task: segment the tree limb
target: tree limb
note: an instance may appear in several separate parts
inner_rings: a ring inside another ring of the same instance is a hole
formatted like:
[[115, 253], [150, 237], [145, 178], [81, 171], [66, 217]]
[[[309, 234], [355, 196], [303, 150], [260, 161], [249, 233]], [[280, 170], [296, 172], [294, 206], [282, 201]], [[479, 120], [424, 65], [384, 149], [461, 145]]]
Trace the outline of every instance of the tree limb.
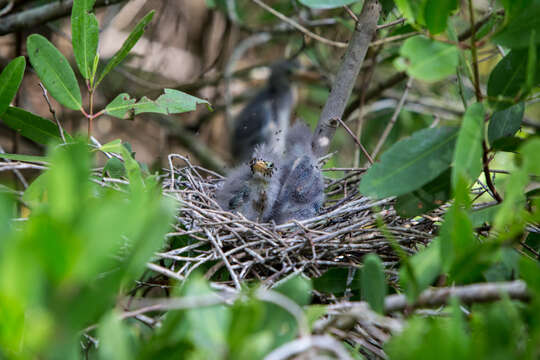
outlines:
[[332, 139], [339, 124], [337, 119], [341, 119], [367, 51], [376, 29], [381, 10], [381, 6], [377, 0], [367, 0], [364, 4], [363, 8], [343, 60], [336, 77], [329, 96], [321, 113], [313, 138], [312, 145], [315, 155], [319, 157], [324, 156], [328, 151]]
[[[0, 23], [0, 35], [5, 35], [16, 31], [30, 28], [69, 15], [73, 4], [73, 0], [64, 0], [62, 1], [57, 1], [41, 6], [36, 7], [17, 13], [15, 13], [2, 19]], [[95, 4], [95, 8], [111, 5], [125, 0], [97, 0]]]

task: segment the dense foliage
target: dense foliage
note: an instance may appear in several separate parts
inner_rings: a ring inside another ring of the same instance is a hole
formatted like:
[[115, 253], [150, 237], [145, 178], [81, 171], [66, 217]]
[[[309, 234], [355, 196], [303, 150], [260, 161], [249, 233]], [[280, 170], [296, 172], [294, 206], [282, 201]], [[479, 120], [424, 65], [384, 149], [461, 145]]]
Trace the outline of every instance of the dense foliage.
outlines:
[[[540, 94], [540, 0], [500, 1], [484, 20], [475, 23], [473, 1], [441, 0], [383, 0], [386, 17], [381, 17], [380, 24], [405, 17], [398, 30], [384, 29], [379, 38], [408, 35], [406, 40], [387, 54], [394, 71], [402, 72], [429, 87], [451, 76], [455, 81], [443, 90], [461, 101], [465, 111], [459, 123], [430, 124], [386, 148], [364, 176], [358, 190], [374, 199], [396, 196], [396, 210], [405, 218], [414, 218], [447, 203], [437, 238], [410, 257], [388, 236], [401, 260], [398, 285], [388, 286], [382, 261], [374, 254], [365, 257], [362, 272], [351, 280], [347, 271], [332, 269], [316, 280], [299, 275], [288, 277], [269, 290], [251, 282], [227, 299], [215, 295], [216, 289], [198, 274], [164, 285], [171, 301], [149, 310], [164, 312], [158, 327], [151, 328], [140, 315], [121, 311], [121, 304], [128, 302], [154, 253], [164, 245], [164, 236], [178, 211], [173, 200], [162, 195], [159, 174], [151, 174], [135, 160], [129, 145], [118, 140], [101, 146], [89, 145], [88, 139], [64, 131], [55, 123], [10, 104], [19, 87], [26, 68], [25, 57], [14, 58], [0, 73], [0, 120], [27, 138], [48, 148], [46, 157], [0, 153], [1, 158], [29, 163], [43, 171], [23, 194], [2, 185], [0, 192], [0, 358], [77, 358], [130, 359], [134, 358], [259, 359], [293, 340], [310, 336], [315, 321], [327, 314], [327, 308], [311, 297], [314, 290], [340, 297], [352, 289], [352, 300], [366, 301], [376, 313], [384, 314], [387, 293], [404, 293], [412, 307], [405, 314], [403, 330], [394, 333], [384, 347], [390, 359], [538, 359], [540, 352], [540, 204], [538, 183], [540, 175], [540, 140], [537, 127], [522, 129], [524, 116], [540, 116], [531, 109]], [[75, 74], [64, 55], [43, 36], [34, 34], [27, 37], [28, 59], [49, 94], [65, 107], [82, 112], [92, 132], [92, 122], [104, 114], [124, 119], [143, 113], [175, 114], [194, 110], [198, 104], [209, 102], [170, 88], [155, 100], [120, 94], [103, 109], [93, 109], [92, 96], [108, 72], [121, 63], [152, 21], [153, 11], [143, 18], [113, 58], [102, 68], [97, 50], [99, 31], [92, 0], [75, 0], [71, 16], [73, 53], [80, 75], [86, 83], [90, 105], [86, 106]], [[474, 304], [474, 296], [460, 305], [458, 298], [430, 313], [414, 313], [413, 306], [423, 291], [433, 286], [454, 286], [521, 279], [527, 284], [526, 296], [504, 295], [502, 300], [487, 304]], [[326, 352], [343, 358], [364, 356], [334, 335], [320, 339]], [[485, 77], [479, 74], [478, 47], [494, 46], [503, 56]], [[328, 10], [350, 4], [354, 11], [361, 9], [361, 2], [337, 0], [299, 0], [297, 6]], [[103, 172], [119, 180], [116, 188], [103, 185], [100, 174], [91, 171], [97, 155], [110, 157]], [[493, 182], [490, 166], [503, 153], [507, 158], [506, 171]], [[214, 0], [207, 4], [229, 12], [228, 1]], [[238, 1], [237, 17], [244, 22], [243, 2]], [[171, 243], [185, 244], [187, 239], [166, 239]], [[350, 25], [345, 13], [339, 13], [345, 26]], [[23, 205], [23, 216], [16, 210]]]

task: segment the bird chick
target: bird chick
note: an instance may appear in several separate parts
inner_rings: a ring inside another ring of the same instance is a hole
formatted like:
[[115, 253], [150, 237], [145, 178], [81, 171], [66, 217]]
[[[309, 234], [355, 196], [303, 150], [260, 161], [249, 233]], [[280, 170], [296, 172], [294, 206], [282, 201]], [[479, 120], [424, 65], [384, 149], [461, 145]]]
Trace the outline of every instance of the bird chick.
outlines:
[[277, 63], [272, 66], [270, 75], [266, 87], [259, 91], [240, 113], [236, 118], [234, 122], [231, 141], [231, 147], [233, 158], [239, 162], [248, 160], [258, 144], [269, 144], [276, 152], [283, 151], [285, 134], [290, 124], [290, 116], [294, 102], [293, 90], [291, 86], [290, 78], [294, 69], [298, 67], [298, 62], [285, 60]]
[[300, 220], [312, 217], [316, 215], [324, 202], [324, 183], [321, 171], [317, 164], [317, 160], [311, 148], [311, 141], [312, 135], [308, 126], [298, 121], [290, 130], [286, 138], [286, 151], [280, 180], [281, 184], [281, 188], [273, 209], [271, 217], [278, 225], [292, 219]]
[[281, 160], [269, 145], [258, 145], [254, 152], [251, 161], [247, 164], [240, 165], [229, 174], [222, 188], [217, 194], [217, 203], [225, 210], [242, 213], [249, 220], [261, 222], [266, 221], [270, 218], [273, 206], [277, 198], [280, 188], [279, 180], [281, 175]]

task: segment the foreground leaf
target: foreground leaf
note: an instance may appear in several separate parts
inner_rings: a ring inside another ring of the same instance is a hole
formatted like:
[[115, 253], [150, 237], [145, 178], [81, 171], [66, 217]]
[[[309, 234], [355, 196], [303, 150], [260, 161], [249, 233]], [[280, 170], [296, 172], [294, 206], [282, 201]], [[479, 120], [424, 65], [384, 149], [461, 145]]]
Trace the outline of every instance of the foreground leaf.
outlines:
[[1, 158], [18, 161], [30, 162], [35, 163], [46, 164], [48, 161], [47, 157], [42, 156], [38, 156], [19, 154], [14, 154], [0, 153], [0, 158]]
[[60, 52], [57, 48], [44, 37], [37, 34], [33, 34], [28, 37], [27, 42], [28, 55], [31, 63], [43, 84], [54, 98], [63, 105], [74, 110], [80, 110], [82, 102], [80, 89], [73, 71], [65, 57]]
[[361, 1], [359, 0], [299, 0], [299, 2], [308, 7], [316, 9], [328, 9], [342, 7], [342, 6], [351, 4], [357, 2]]
[[96, 82], [96, 87], [110, 71], [123, 61], [133, 47], [144, 33], [146, 26], [149, 24], [153, 17], [155, 12], [151, 10], [137, 25], [125, 41], [122, 46], [118, 51], [108, 63]]
[[94, 14], [90, 13], [94, 7], [95, 0], [74, 0], [71, 17], [72, 35], [72, 45], [77, 65], [82, 75], [85, 79], [89, 79], [92, 75], [93, 65], [97, 52], [99, 32], [98, 22]]
[[154, 101], [144, 97], [137, 102], [125, 93], [120, 94], [110, 103], [105, 108], [107, 114], [122, 119], [132, 119], [135, 114], [146, 113], [176, 114], [195, 110], [198, 104], [209, 104], [208, 101], [198, 98], [174, 89], [164, 89], [165, 93]]
[[[514, 11], [510, 20], [503, 30], [493, 37], [493, 41], [505, 47], [515, 49], [520, 48], [524, 48], [528, 46], [531, 32], [536, 31], [537, 34], [540, 34], [540, 1], [535, 0], [526, 8], [518, 11]], [[511, 3], [517, 8], [522, 1], [514, 1]], [[540, 44], [540, 37], [536, 36], [536, 44]]]
[[447, 25], [447, 21], [449, 16], [451, 12], [457, 9], [458, 5], [457, 0], [439, 0], [435, 1], [428, 1], [425, 7], [425, 18], [429, 31], [433, 34], [437, 34], [442, 32], [446, 29]]
[[[52, 122], [22, 109], [15, 107], [9, 107], [5, 113], [0, 116], [4, 124], [18, 132], [23, 136], [42, 145], [46, 145], [52, 142], [60, 142], [61, 140], [58, 126]], [[72, 138], [65, 132], [66, 139]]]
[[10, 62], [3, 70], [0, 74], [0, 115], [5, 112], [11, 102], [15, 96], [18, 90], [24, 74], [26, 64], [24, 56], [20, 56]]
[[433, 82], [441, 80], [455, 73], [458, 62], [458, 57], [459, 51], [455, 46], [435, 41], [422, 36], [415, 36], [405, 41], [400, 50], [401, 58], [396, 59], [394, 63], [398, 69], [406, 71], [412, 77], [429, 82]]
[[384, 273], [384, 267], [379, 257], [373, 254], [366, 255], [364, 262], [364, 266], [362, 269], [362, 296], [368, 303], [373, 310], [382, 314], [384, 310], [384, 300], [387, 293], [387, 288]]
[[459, 176], [463, 176], [470, 182], [476, 180], [481, 171], [482, 163], [482, 144], [484, 132], [484, 111], [482, 103], [475, 103], [468, 107], [461, 126], [458, 137], [454, 155], [452, 177], [452, 186], [455, 188]]
[[450, 166], [457, 136], [457, 129], [452, 127], [422, 129], [410, 137], [396, 143], [382, 155], [380, 162], [373, 165], [363, 177], [360, 186], [360, 191], [365, 195], [378, 198], [401, 195], [417, 189], [431, 181]]
[[524, 114], [525, 106], [523, 102], [517, 104], [506, 109], [495, 112], [492, 116], [488, 128], [488, 139], [490, 144], [493, 144], [496, 140], [514, 135], [519, 130]]

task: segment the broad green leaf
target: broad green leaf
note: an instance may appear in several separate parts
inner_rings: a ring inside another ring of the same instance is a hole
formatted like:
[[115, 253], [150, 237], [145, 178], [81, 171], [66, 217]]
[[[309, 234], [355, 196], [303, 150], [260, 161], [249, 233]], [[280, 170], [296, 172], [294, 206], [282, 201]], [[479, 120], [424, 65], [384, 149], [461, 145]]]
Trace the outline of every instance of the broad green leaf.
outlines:
[[360, 191], [365, 195], [375, 198], [381, 198], [391, 196], [398, 196], [417, 189], [434, 179], [450, 166], [457, 136], [457, 128], [449, 127], [441, 127], [420, 130], [411, 136], [396, 143], [382, 155], [380, 162], [374, 164], [363, 177], [360, 186]]
[[425, 16], [424, 16], [427, 26], [429, 30], [432, 34], [437, 34], [442, 32], [446, 29], [447, 23], [448, 18], [451, 12], [458, 8], [458, 0], [428, 0], [425, 9]]
[[424, 17], [425, 11], [425, 7], [428, 0], [394, 0], [395, 4], [403, 15], [409, 22], [413, 23], [417, 23], [421, 25], [425, 25], [425, 21]]
[[302, 306], [309, 305], [311, 298], [312, 285], [310, 279], [304, 276], [300, 275], [292, 275], [285, 278], [278, 283], [273, 289], [274, 290], [281, 293], [297, 303]]
[[72, 44], [77, 65], [83, 77], [88, 80], [91, 77], [95, 58], [97, 53], [99, 32], [98, 22], [96, 17], [91, 12], [94, 6], [95, 0], [74, 0], [71, 17], [72, 35]]
[[514, 135], [519, 130], [524, 114], [525, 106], [523, 102], [517, 104], [503, 110], [495, 112], [492, 116], [488, 126], [488, 139], [490, 144], [493, 144], [496, 140]]
[[449, 200], [451, 196], [451, 167], [431, 181], [417, 190], [400, 196], [396, 200], [395, 208], [399, 216], [408, 217], [413, 217], [418, 215], [425, 214], [434, 209], [438, 208]]
[[132, 346], [129, 340], [129, 328], [121, 321], [123, 321], [115, 311], [108, 313], [101, 322], [98, 328], [98, 335], [99, 343], [98, 352], [100, 360], [126, 360], [133, 359]]
[[115, 178], [120, 178], [124, 176], [125, 174], [125, 170], [124, 165], [122, 161], [115, 157], [113, 157], [108, 160], [103, 169], [103, 174], [107, 173], [110, 177]]
[[96, 87], [110, 71], [123, 61], [133, 47], [138, 41], [143, 34], [147, 25], [149, 24], [153, 17], [155, 12], [154, 11], [150, 11], [135, 27], [118, 51], [108, 63], [96, 82]]
[[308, 7], [316, 9], [328, 9], [342, 7], [342, 6], [351, 4], [355, 2], [359, 2], [361, 0], [299, 0], [299, 2]]
[[[526, 96], [528, 91], [526, 86], [527, 76], [528, 50], [513, 50], [502, 59], [497, 64], [490, 74], [487, 86], [487, 92], [491, 106], [498, 110], [500, 110], [513, 105]], [[535, 85], [540, 83], [540, 77], [537, 70], [533, 83]], [[540, 65], [537, 63], [537, 69]]]
[[[521, 49], [529, 46], [531, 32], [535, 31], [537, 35], [540, 34], [540, 1], [537, 0], [533, 0], [528, 7], [525, 8], [513, 13], [506, 26], [497, 34], [492, 39], [494, 42], [511, 49]], [[540, 44], [540, 37], [536, 35], [535, 43]], [[520, 3], [517, 1], [513, 1], [511, 2]]]
[[405, 70], [412, 77], [429, 82], [433, 82], [441, 80], [455, 73], [458, 62], [458, 49], [453, 45], [443, 43], [421, 36], [416, 36], [406, 40], [400, 50], [401, 57], [394, 62], [395, 66], [400, 70]]
[[484, 109], [482, 103], [476, 103], [469, 106], [464, 116], [458, 137], [454, 154], [452, 177], [452, 187], [455, 188], [459, 176], [463, 176], [467, 179], [469, 183], [476, 180], [481, 171], [482, 165], [482, 144], [484, 133]]
[[24, 56], [20, 56], [10, 62], [3, 70], [0, 74], [0, 115], [5, 112], [8, 107], [15, 96], [18, 90], [24, 74], [26, 64]]
[[411, 281], [411, 277], [405, 267], [401, 268], [399, 277], [401, 286], [405, 289], [408, 302], [412, 303], [422, 291], [431, 285], [439, 275], [441, 273], [442, 267], [440, 253], [440, 238], [437, 237], [425, 248], [418, 252], [410, 258], [410, 263], [415, 277], [415, 281]]
[[99, 150], [106, 152], [114, 152], [122, 155], [124, 162], [124, 166], [132, 191], [141, 191], [144, 187], [144, 180], [143, 180], [140, 167], [137, 161], [133, 158], [131, 152], [120, 142], [122, 141], [118, 139], [110, 142], [102, 146]]
[[105, 108], [107, 114], [122, 119], [133, 119], [133, 116], [144, 113], [176, 114], [195, 110], [198, 104], [205, 103], [210, 108], [207, 101], [187, 94], [177, 90], [171, 89], [164, 89], [165, 93], [159, 97], [155, 101], [151, 100], [146, 97], [141, 98], [138, 102], [125, 93], [120, 94], [110, 103]]
[[22, 154], [12, 154], [0, 153], [0, 158], [8, 159], [17, 161], [21, 161], [28, 162], [44, 164], [48, 163], [48, 158], [43, 156], [24, 155]]
[[[351, 290], [360, 290], [360, 269], [346, 268], [338, 267], [328, 269], [324, 274], [319, 277], [313, 278], [313, 288], [318, 291], [323, 292], [330, 293], [338, 296], [344, 293], [347, 288]], [[347, 282], [352, 271], [355, 271], [354, 275], [349, 285]]]
[[363, 263], [364, 265], [362, 269], [362, 298], [366, 300], [372, 309], [377, 312], [382, 314], [384, 310], [384, 300], [387, 293], [387, 289], [386, 280], [384, 274], [384, 267], [379, 257], [374, 254], [368, 254], [365, 258]]
[[68, 62], [58, 49], [44, 37], [37, 34], [33, 34], [28, 37], [27, 42], [28, 55], [31, 63], [43, 84], [54, 98], [63, 105], [74, 110], [79, 110], [82, 106], [81, 92], [74, 73]]
[[529, 93], [535, 84], [536, 72], [539, 66], [537, 61], [538, 57], [535, 40], [536, 38], [536, 30], [533, 30], [530, 35], [530, 39], [528, 51], [527, 71], [526, 78], [526, 92]]
[[[4, 124], [18, 132], [23, 136], [42, 145], [46, 145], [52, 142], [60, 142], [61, 140], [59, 129], [57, 125], [50, 121], [19, 108], [13, 107], [9, 107], [5, 113], [0, 116]], [[67, 140], [72, 138], [64, 131]]]

